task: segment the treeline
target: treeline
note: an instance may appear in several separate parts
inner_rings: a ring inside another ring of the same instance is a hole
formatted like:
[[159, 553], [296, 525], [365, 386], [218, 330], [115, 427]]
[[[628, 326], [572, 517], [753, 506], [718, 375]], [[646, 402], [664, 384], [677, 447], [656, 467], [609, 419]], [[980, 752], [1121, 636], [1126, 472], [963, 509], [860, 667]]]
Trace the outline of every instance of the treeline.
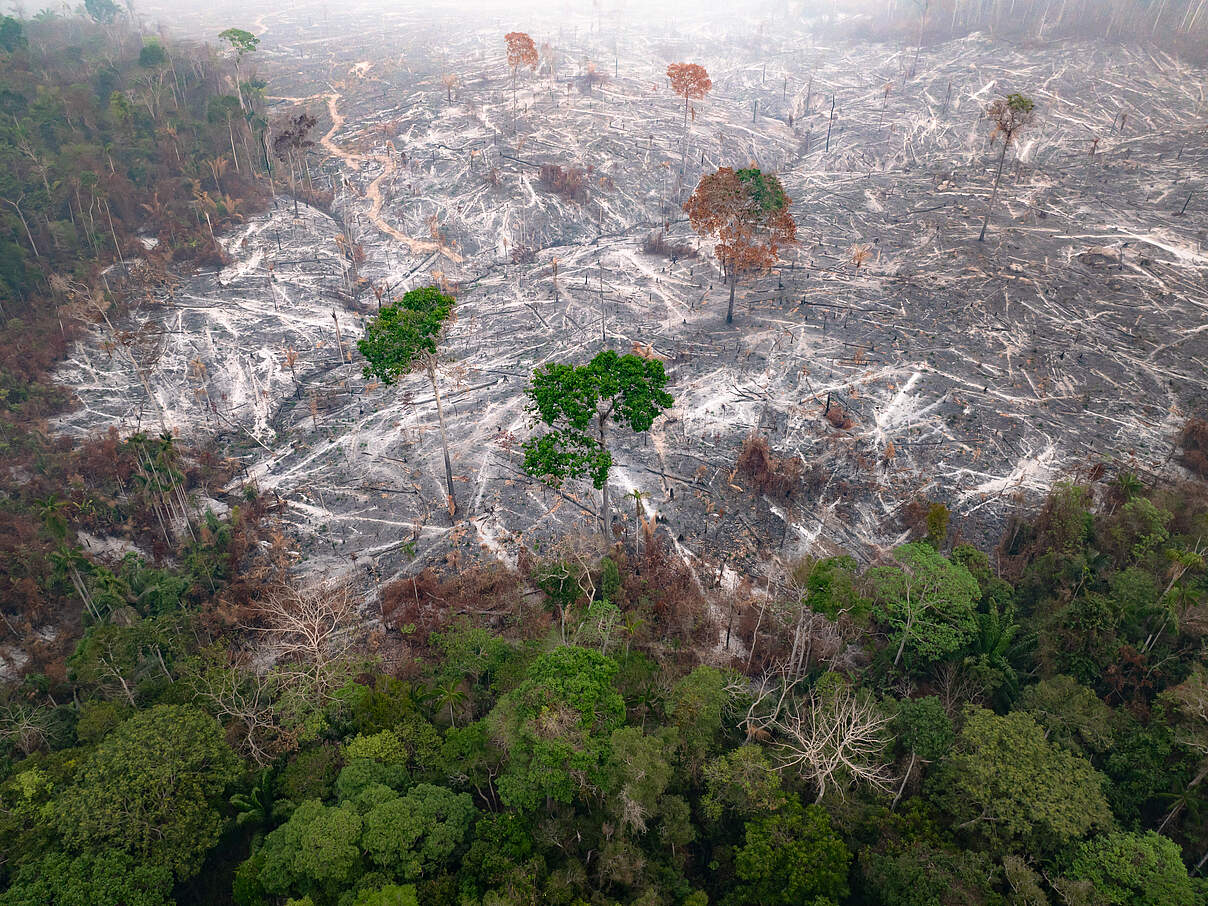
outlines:
[[243, 906], [398, 906], [402, 904], [782, 904], [1194, 906], [1208, 894], [1199, 872], [1208, 857], [1208, 686], [1204, 666], [1208, 582], [1203, 555], [1208, 503], [1203, 487], [1149, 488], [1124, 475], [1110, 484], [1059, 486], [1037, 517], [1013, 525], [994, 556], [949, 541], [944, 509], [931, 508], [924, 535], [864, 569], [848, 556], [798, 562], [781, 585], [740, 592], [731, 617], [649, 536], [640, 554], [618, 544], [600, 560], [569, 544], [508, 572], [500, 567], [406, 578], [384, 589], [387, 630], [365, 630], [361, 592], [341, 583], [294, 588], [272, 572], [227, 623], [184, 593], [160, 595], [91, 623], [60, 680], [31, 676], [9, 702], [0, 816], [7, 904], [237, 903]]
[[[69, 392], [48, 378], [82, 325], [100, 324], [110, 352], [143, 377], [139, 337], [114, 326], [120, 312], [171, 280], [174, 268], [221, 263], [217, 232], [260, 208], [271, 195], [265, 156], [261, 88], [245, 59], [240, 78], [231, 55], [139, 34], [122, 21], [111, 0], [89, 0], [87, 17], [63, 17], [48, 11], [29, 21], [0, 16], [0, 669], [5, 677], [39, 676], [52, 686], [65, 678], [65, 661], [85, 625], [153, 616], [214, 599], [255, 533], [261, 506], [254, 496], [234, 515], [215, 520], [197, 501], [214, 495], [232, 478], [231, 466], [209, 450], [181, 450], [171, 436], [101, 436], [79, 445], [48, 430], [46, 419], [70, 404]], [[131, 553], [120, 564], [99, 562], [89, 551], [88, 536]], [[159, 568], [167, 557], [186, 565], [174, 573]]]

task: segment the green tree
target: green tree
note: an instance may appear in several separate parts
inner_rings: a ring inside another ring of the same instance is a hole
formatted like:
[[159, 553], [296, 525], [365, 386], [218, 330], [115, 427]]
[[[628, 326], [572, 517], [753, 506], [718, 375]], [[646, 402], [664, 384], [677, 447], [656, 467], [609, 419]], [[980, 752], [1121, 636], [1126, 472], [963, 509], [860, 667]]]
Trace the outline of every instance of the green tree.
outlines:
[[1103, 791], [1105, 780], [1086, 760], [1047, 742], [1043, 728], [1030, 716], [1016, 711], [1002, 717], [980, 708], [970, 707], [954, 748], [935, 776], [936, 802], [952, 816], [958, 829], [995, 844], [1035, 854], [1049, 853], [1078, 840], [1094, 830], [1110, 828], [1114, 822]]
[[508, 758], [506, 770], [498, 782], [498, 792], [504, 804], [512, 808], [532, 810], [547, 800], [569, 803], [583, 787], [600, 789], [604, 783], [604, 762], [609, 753], [611, 733], [624, 722], [624, 701], [613, 683], [618, 670], [616, 662], [596, 651], [572, 646], [562, 646], [534, 660], [523, 683], [501, 699], [487, 719], [495, 739]]
[[952, 723], [938, 698], [932, 695], [917, 699], [904, 699], [899, 704], [892, 725], [898, 745], [903, 752], [909, 752], [909, 761], [895, 799], [895, 804], [900, 798], [913, 771], [916, 761], [927, 763], [938, 760], [947, 752], [956, 738]]
[[465, 839], [476, 816], [476, 811], [469, 795], [429, 784], [419, 784], [402, 796], [387, 799], [366, 812], [360, 846], [372, 863], [407, 882], [432, 875], [448, 863]]
[[100, 24], [110, 24], [116, 19], [119, 13], [119, 7], [111, 0], [85, 0], [84, 6], [86, 11], [93, 20]]
[[262, 861], [258, 879], [267, 892], [283, 896], [292, 894], [305, 895], [312, 892], [334, 894], [346, 889], [364, 872], [358, 842], [362, 827], [362, 819], [352, 802], [333, 807], [325, 806], [316, 800], [309, 800], [299, 805], [287, 822], [266, 837], [256, 856]]
[[16, 50], [26, 47], [28, 42], [23, 33], [23, 27], [20, 21], [10, 16], [1, 16], [0, 21], [0, 50], [11, 53]]
[[1192, 906], [1199, 901], [1176, 842], [1151, 831], [1144, 833], [1111, 833], [1086, 841], [1079, 849], [1068, 872], [1070, 878], [1092, 882], [1097, 893], [1113, 906]]
[[[594, 487], [601, 492], [601, 530], [607, 545], [610, 541], [611, 519], [608, 492], [608, 479], [613, 460], [607, 446], [609, 424], [613, 419], [636, 433], [649, 430], [655, 418], [674, 401], [664, 389], [668, 379], [660, 361], [606, 349], [585, 365], [577, 366], [551, 362], [534, 371], [533, 379], [526, 391], [530, 399], [530, 413], [551, 430], [524, 443], [524, 472], [556, 487], [568, 478], [590, 477]], [[595, 421], [596, 437], [587, 433]]]
[[433, 389], [440, 428], [450, 515], [455, 515], [457, 509], [445, 423], [436, 374], [437, 346], [443, 329], [453, 310], [454, 299], [441, 293], [434, 285], [407, 292], [401, 299], [380, 308], [367, 324], [364, 338], [358, 341], [358, 348], [367, 361], [364, 371], [366, 379], [377, 378], [389, 387], [401, 377], [418, 369], [425, 370]]
[[172, 868], [152, 860], [137, 859], [120, 850], [101, 849], [75, 857], [57, 852], [26, 863], [17, 870], [8, 889], [0, 895], [0, 906], [167, 906], [174, 902], [171, 896], [173, 880]]
[[217, 807], [223, 790], [238, 775], [238, 761], [223, 738], [222, 729], [212, 717], [190, 706], [160, 705], [135, 715], [108, 735], [82, 764], [73, 783], [56, 803], [57, 824], [67, 845], [89, 852], [108, 848], [128, 851], [132, 855], [170, 869], [179, 880], [192, 877], [200, 867], [205, 854], [216, 841], [223, 823]]
[[952, 562], [926, 543], [912, 543], [897, 548], [893, 553], [894, 564], [869, 568], [866, 578], [875, 600], [873, 614], [888, 628], [890, 644], [897, 644], [893, 664], [897, 666], [907, 652], [915, 666], [926, 665], [956, 652], [971, 638], [977, 629], [976, 604], [980, 594], [978, 583], [963, 566]]
[[724, 675], [715, 668], [703, 665], [697, 667], [689, 674], [676, 682], [667, 698], [665, 709], [668, 719], [678, 731], [681, 752], [685, 763], [691, 773], [695, 776], [717, 747], [722, 731], [723, 710], [728, 700]]
[[1076, 753], [1088, 757], [1105, 752], [1111, 747], [1113, 739], [1112, 710], [1090, 690], [1069, 676], [1060, 675], [1026, 688], [1019, 701], [1019, 709], [1028, 713], [1043, 727], [1049, 740]]
[[234, 59], [236, 70], [236, 88], [241, 109], [247, 110], [243, 92], [240, 64], [243, 57], [247, 54], [255, 51], [259, 43], [259, 39], [248, 31], [232, 27], [221, 32], [218, 37], [229, 45]]
[[802, 806], [795, 799], [775, 813], [747, 822], [744, 843], [734, 854], [735, 873], [742, 882], [728, 900], [735, 906], [791, 906], [836, 904], [848, 895], [847, 876], [851, 855], [843, 841], [832, 828], [826, 811], [816, 805]]
[[746, 820], [775, 811], [786, 802], [786, 795], [782, 787], [781, 776], [761, 746], [751, 744], [741, 746], [708, 762], [703, 769], [706, 792], [701, 801], [702, 811], [708, 820], [717, 823], [730, 813]]
[[418, 901], [415, 885], [398, 885], [390, 884], [380, 888], [359, 892], [352, 906], [418, 906]]

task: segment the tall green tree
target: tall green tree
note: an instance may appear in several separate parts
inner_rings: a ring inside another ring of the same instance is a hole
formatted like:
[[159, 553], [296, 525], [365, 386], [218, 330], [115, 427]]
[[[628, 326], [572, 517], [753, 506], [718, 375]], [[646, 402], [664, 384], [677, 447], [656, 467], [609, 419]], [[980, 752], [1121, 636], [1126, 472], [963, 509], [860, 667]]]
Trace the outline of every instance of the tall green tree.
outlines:
[[[524, 443], [524, 472], [556, 487], [569, 478], [590, 478], [594, 487], [601, 492], [600, 526], [606, 544], [610, 543], [611, 517], [607, 482], [614, 459], [608, 448], [608, 431], [614, 421], [636, 433], [649, 430], [658, 415], [675, 402], [665, 389], [667, 378], [662, 362], [630, 354], [622, 355], [607, 349], [582, 366], [551, 362], [535, 370], [528, 392], [532, 416], [551, 430]], [[589, 434], [595, 422], [595, 437]]]
[[364, 338], [358, 341], [358, 348], [367, 361], [364, 372], [366, 378], [377, 378], [389, 387], [401, 377], [417, 370], [425, 371], [433, 389], [437, 410], [443, 452], [449, 511], [451, 517], [456, 515], [457, 509], [446, 429], [436, 372], [438, 344], [445, 326], [453, 311], [454, 299], [442, 293], [434, 285], [406, 292], [401, 299], [382, 307], [367, 325]]
[[247, 54], [255, 51], [259, 43], [259, 38], [245, 30], [232, 27], [221, 32], [218, 37], [229, 45], [235, 62], [237, 95], [242, 109], [246, 112], [247, 108], [243, 94], [241, 70], [240, 65], [242, 58]]
[[1068, 873], [1072, 879], [1090, 881], [1098, 894], [1111, 906], [1192, 906], [1199, 901], [1177, 843], [1150, 830], [1146, 833], [1113, 833], [1093, 838], [1079, 848]]

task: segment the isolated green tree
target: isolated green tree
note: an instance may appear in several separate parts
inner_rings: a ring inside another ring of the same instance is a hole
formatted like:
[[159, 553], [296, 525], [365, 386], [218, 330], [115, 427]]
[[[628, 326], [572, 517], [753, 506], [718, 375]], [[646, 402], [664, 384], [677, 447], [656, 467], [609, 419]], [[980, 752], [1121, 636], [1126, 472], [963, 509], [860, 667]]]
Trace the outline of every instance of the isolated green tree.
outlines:
[[439, 291], [434, 285], [406, 292], [401, 299], [382, 307], [366, 326], [364, 338], [358, 341], [358, 349], [368, 362], [364, 369], [366, 379], [377, 378], [389, 387], [401, 377], [417, 370], [425, 371], [433, 389], [439, 422], [448, 497], [447, 506], [451, 517], [456, 515], [457, 509], [445, 423], [436, 372], [438, 343], [445, 325], [452, 313], [455, 300]]
[[[610, 541], [611, 516], [607, 483], [613, 459], [607, 447], [609, 425], [615, 421], [635, 432], [649, 431], [655, 418], [674, 401], [664, 388], [668, 380], [662, 362], [630, 354], [621, 355], [606, 349], [585, 365], [576, 366], [553, 362], [536, 369], [527, 392], [533, 417], [552, 430], [524, 443], [524, 472], [556, 488], [568, 478], [590, 478], [594, 487], [601, 491], [600, 525], [606, 544]], [[595, 438], [588, 434], [595, 422]]]
[[[242, 88], [242, 80], [240, 64], [243, 56], [256, 50], [260, 39], [248, 31], [236, 28], [228, 28], [220, 33], [218, 37], [229, 45], [233, 54], [236, 71], [236, 86], [238, 99], [242, 110], [247, 111]], [[97, 0], [97, 2], [112, 2], [112, 0]]]
[[1021, 94], [1013, 93], [992, 102], [986, 109], [986, 117], [993, 122], [992, 141], [1001, 134], [1003, 141], [991, 198], [985, 216], [978, 241], [984, 241], [990, 217], [992, 213], [1000, 182], [1007, 149], [1016, 133], [1034, 121], [1034, 102]]

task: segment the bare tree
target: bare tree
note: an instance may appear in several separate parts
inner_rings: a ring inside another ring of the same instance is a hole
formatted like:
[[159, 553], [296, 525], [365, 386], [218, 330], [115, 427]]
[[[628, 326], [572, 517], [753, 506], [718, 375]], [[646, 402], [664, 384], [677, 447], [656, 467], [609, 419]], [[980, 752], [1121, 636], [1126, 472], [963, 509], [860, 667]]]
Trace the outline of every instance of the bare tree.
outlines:
[[348, 580], [324, 580], [305, 587], [297, 587], [284, 583], [273, 586], [253, 607], [258, 621], [253, 629], [261, 634], [283, 675], [311, 681], [317, 695], [325, 699], [342, 674], [341, 667], [346, 666], [354, 643], [353, 633], [359, 624], [358, 597]]
[[851, 785], [864, 785], [885, 791], [892, 790], [892, 776], [884, 754], [891, 740], [887, 729], [890, 719], [871, 696], [841, 681], [816, 685], [799, 695], [795, 694], [798, 680], [786, 680], [777, 670], [763, 677], [753, 689], [732, 683], [729, 692], [752, 696], [749, 705], [739, 724], [751, 739], [757, 739], [770, 745], [783, 769], [793, 769], [803, 778], [817, 787], [816, 801], [821, 801], [828, 792], [835, 791], [841, 795]]
[[854, 690], [844, 683], [824, 690], [812, 688], [802, 697], [793, 699], [774, 723], [773, 747], [783, 767], [794, 768], [804, 779], [818, 786], [816, 803], [833, 789], [842, 795], [846, 786], [860, 784], [889, 791], [892, 778], [883, 756], [890, 740], [886, 728], [889, 720], [869, 694]]

